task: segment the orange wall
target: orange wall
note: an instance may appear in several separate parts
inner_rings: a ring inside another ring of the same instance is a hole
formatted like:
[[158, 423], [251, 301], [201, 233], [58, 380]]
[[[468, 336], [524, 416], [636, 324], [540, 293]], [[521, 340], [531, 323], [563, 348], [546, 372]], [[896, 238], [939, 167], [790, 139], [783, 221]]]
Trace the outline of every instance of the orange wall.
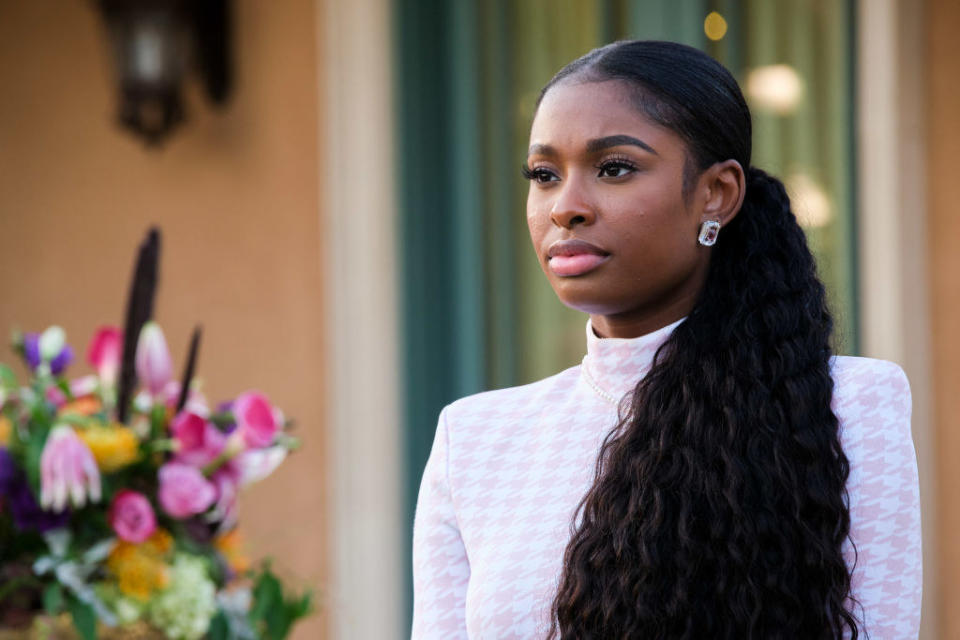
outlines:
[[[327, 572], [324, 475], [323, 320], [319, 215], [318, 90], [315, 5], [312, 0], [278, 2], [236, 1], [236, 93], [227, 111], [214, 113], [192, 86], [187, 104], [189, 121], [161, 150], [149, 150], [113, 124], [115, 97], [102, 27], [90, 1], [50, 0], [42, 2], [0, 2], [0, 340], [14, 327], [37, 329], [60, 322], [81, 354], [95, 325], [120, 322], [135, 246], [151, 222], [163, 227], [164, 248], [157, 318], [166, 330], [179, 369], [192, 324], [205, 326], [199, 370], [212, 401], [255, 387], [260, 388], [297, 420], [304, 447], [274, 476], [249, 491], [242, 503], [241, 523], [252, 549], [277, 556], [277, 568], [322, 593]], [[320, 615], [299, 630], [300, 639], [322, 636], [323, 620]]]
[[927, 58], [928, 88], [926, 98], [927, 109], [928, 157], [929, 266], [931, 294], [934, 393], [938, 459], [938, 533], [939, 545], [941, 638], [960, 638], [960, 546], [957, 542], [957, 533], [960, 529], [960, 503], [955, 496], [960, 488], [960, 466], [956, 463], [960, 448], [960, 303], [960, 231], [956, 192], [958, 153], [960, 149], [960, 27], [960, 4], [953, 0], [929, 0], [927, 7]]

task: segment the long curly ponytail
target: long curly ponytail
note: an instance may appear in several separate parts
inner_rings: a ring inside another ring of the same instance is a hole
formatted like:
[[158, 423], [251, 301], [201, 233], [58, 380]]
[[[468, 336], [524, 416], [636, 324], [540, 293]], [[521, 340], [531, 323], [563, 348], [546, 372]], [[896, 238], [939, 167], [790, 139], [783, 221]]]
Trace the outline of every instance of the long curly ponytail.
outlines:
[[[852, 611], [850, 571], [841, 552], [851, 526], [845, 485], [850, 468], [838, 436], [838, 420], [830, 408], [833, 386], [830, 370], [832, 322], [812, 257], [781, 182], [751, 167], [742, 211], [722, 230], [713, 251], [706, 285], [694, 309], [659, 350], [648, 375], [638, 383], [617, 424], [602, 444], [593, 485], [580, 503], [554, 603], [550, 639], [646, 639], [667, 638], [806, 639], [858, 637], [858, 622]], [[687, 142], [694, 172], [731, 157], [750, 167], [750, 114], [735, 81], [723, 67], [699, 51], [671, 42], [622, 42], [596, 50], [562, 70], [543, 91], [561, 81], [624, 80], [636, 88], [638, 107], [650, 118], [678, 133]]]

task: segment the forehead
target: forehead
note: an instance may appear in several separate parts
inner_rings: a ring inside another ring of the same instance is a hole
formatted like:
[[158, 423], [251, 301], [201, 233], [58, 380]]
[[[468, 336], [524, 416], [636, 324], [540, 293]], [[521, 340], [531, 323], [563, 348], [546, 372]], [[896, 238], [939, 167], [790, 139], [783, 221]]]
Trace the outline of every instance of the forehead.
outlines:
[[580, 82], [573, 80], [560, 83], [550, 88], [544, 96], [535, 115], [531, 128], [530, 145], [546, 145], [563, 151], [578, 152], [583, 150], [589, 140], [624, 134], [641, 139], [655, 149], [659, 155], [685, 152], [683, 142], [676, 134], [651, 120], [640, 111], [636, 104], [634, 91], [624, 81], [612, 80], [596, 82]]

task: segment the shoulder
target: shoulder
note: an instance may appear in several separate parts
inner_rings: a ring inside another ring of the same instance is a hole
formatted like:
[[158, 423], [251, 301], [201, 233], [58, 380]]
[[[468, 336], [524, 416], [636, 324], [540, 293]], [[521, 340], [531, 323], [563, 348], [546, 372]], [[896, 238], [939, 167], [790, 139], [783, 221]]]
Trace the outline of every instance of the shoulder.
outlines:
[[845, 390], [854, 389], [866, 386], [889, 385], [896, 391], [909, 393], [909, 387], [907, 378], [901, 367], [895, 363], [884, 360], [864, 357], [842, 356], [834, 356], [831, 360], [831, 371], [837, 387]]
[[891, 362], [867, 358], [849, 357], [836, 357], [833, 362], [833, 376], [835, 383], [833, 402], [833, 409], [839, 421], [841, 441], [851, 465], [850, 486], [855, 493], [873, 486], [870, 478], [916, 475], [916, 461], [911, 429], [911, 394], [907, 377], [899, 366]]
[[890, 428], [904, 430], [909, 437], [909, 422], [911, 411], [911, 393], [907, 377], [897, 364], [883, 360], [859, 357], [838, 356], [832, 359], [832, 374], [834, 381], [833, 408], [844, 428], [859, 424], [877, 427], [886, 425]]

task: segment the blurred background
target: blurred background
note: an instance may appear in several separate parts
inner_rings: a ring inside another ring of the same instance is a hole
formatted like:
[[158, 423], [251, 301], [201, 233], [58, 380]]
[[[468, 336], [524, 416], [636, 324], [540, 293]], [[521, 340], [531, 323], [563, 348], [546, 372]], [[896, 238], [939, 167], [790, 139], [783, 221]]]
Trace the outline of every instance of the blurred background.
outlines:
[[152, 223], [165, 235], [157, 313], [175, 354], [184, 354], [193, 324], [205, 327], [199, 371], [212, 400], [256, 386], [297, 419], [304, 446], [277, 474], [249, 491], [242, 502], [241, 528], [256, 555], [272, 555], [281, 574], [319, 594], [319, 613], [297, 630], [296, 637], [392, 639], [409, 635], [411, 529], [415, 497], [440, 408], [461, 395], [536, 380], [580, 361], [585, 317], [558, 304], [528, 246], [521, 167], [536, 94], [560, 66], [598, 45], [620, 38], [671, 39], [700, 47], [728, 66], [740, 82], [755, 114], [754, 164], [784, 178], [817, 257], [837, 320], [837, 350], [901, 363], [911, 380], [924, 514], [924, 639], [960, 638], [960, 573], [960, 506], [951, 493], [960, 489], [960, 351], [960, 225], [953, 216], [953, 164], [960, 147], [960, 6], [956, 0], [321, 0], [43, 0], [0, 0], [0, 335], [61, 323], [80, 349], [100, 324], [120, 324], [135, 247]]

